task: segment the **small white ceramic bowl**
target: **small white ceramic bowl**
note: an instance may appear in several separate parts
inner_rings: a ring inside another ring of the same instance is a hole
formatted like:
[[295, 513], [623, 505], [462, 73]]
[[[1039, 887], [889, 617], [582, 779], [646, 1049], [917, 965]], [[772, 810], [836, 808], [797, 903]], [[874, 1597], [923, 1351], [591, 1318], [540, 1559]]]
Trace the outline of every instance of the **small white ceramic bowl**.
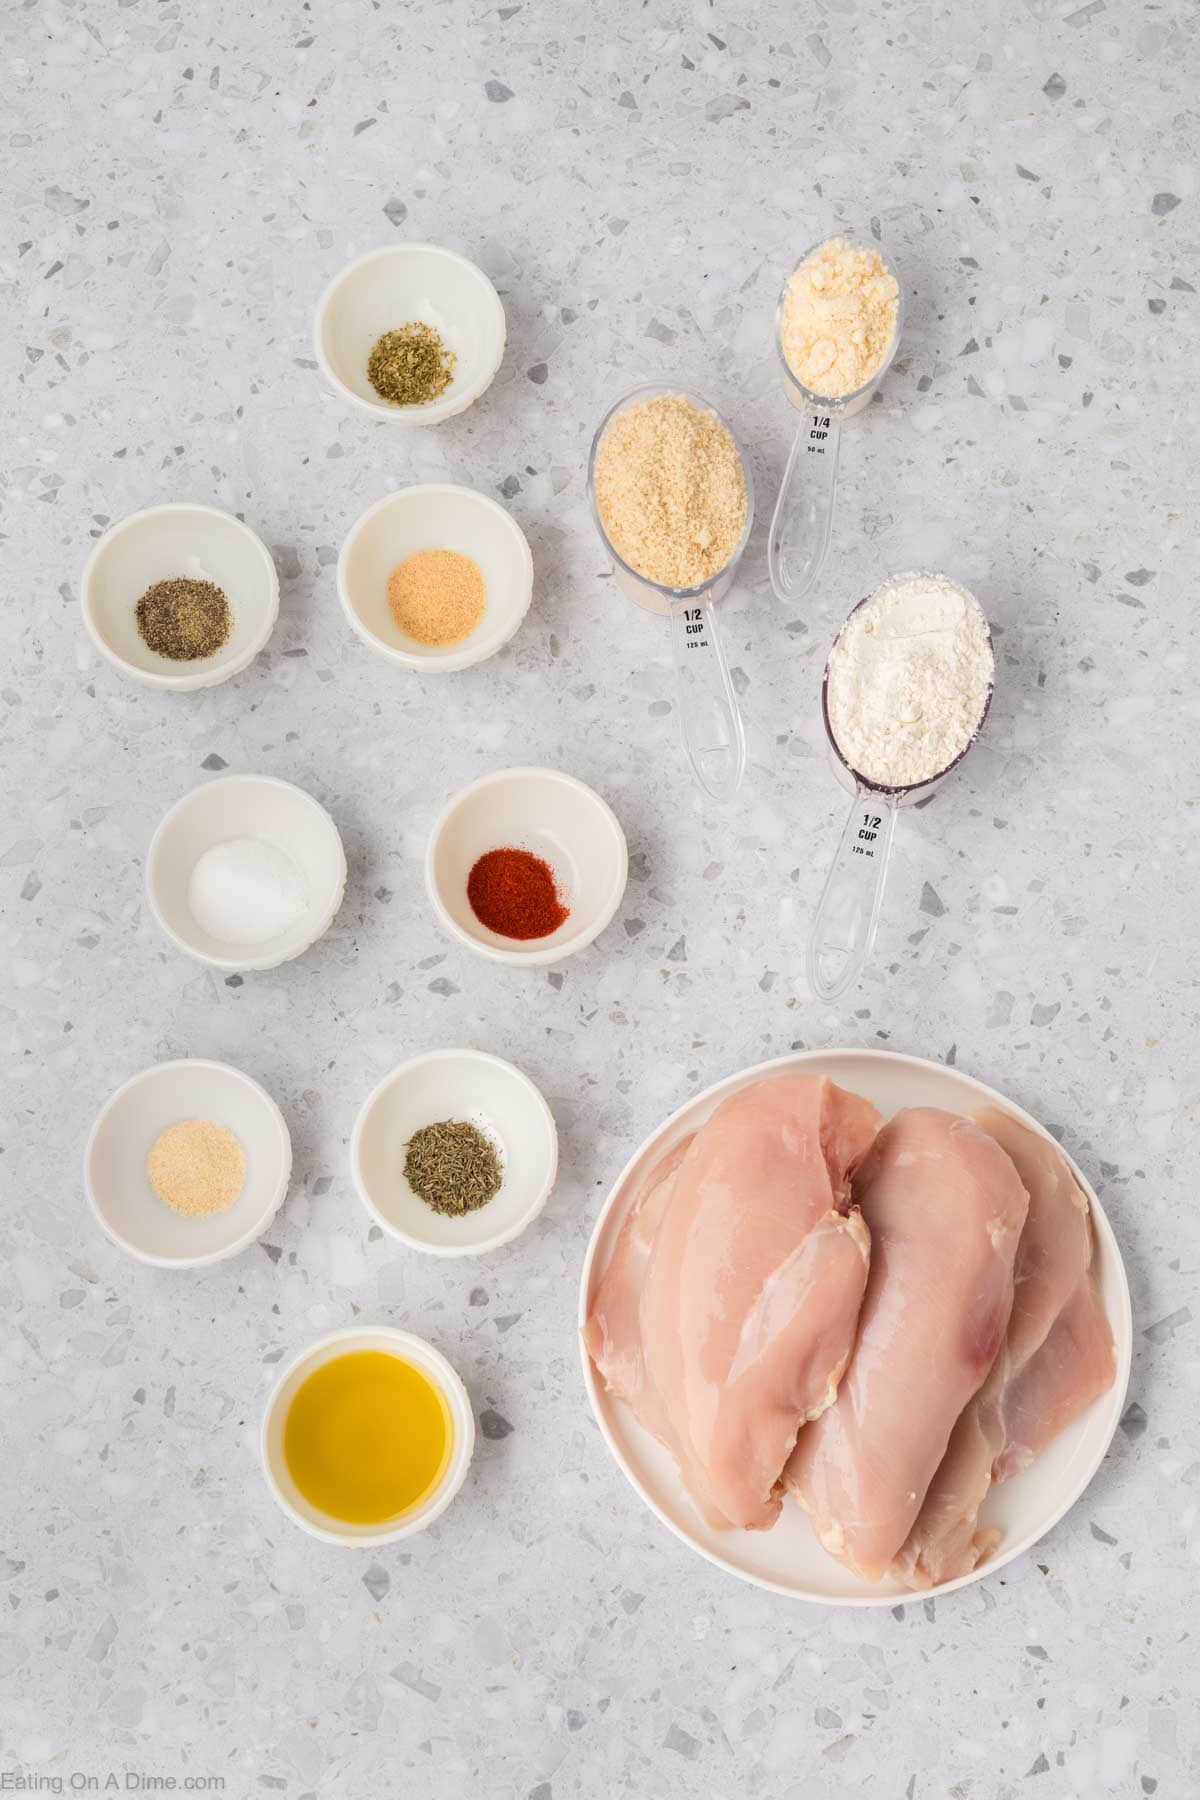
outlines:
[[[335, 391], [370, 416], [405, 427], [433, 426], [465, 410], [487, 390], [501, 364], [506, 338], [505, 314], [498, 294], [485, 273], [465, 257], [430, 243], [404, 243], [370, 252], [349, 265], [329, 284], [318, 305], [314, 333], [315, 352], [320, 368]], [[428, 404], [403, 407], [381, 400], [367, 377], [370, 353], [380, 336], [409, 322], [422, 322], [433, 328], [457, 358], [453, 376], [443, 395]]]
[[[375, 1088], [358, 1115], [351, 1141], [352, 1173], [357, 1190], [371, 1217], [392, 1236], [414, 1248], [444, 1256], [470, 1255], [492, 1250], [515, 1239], [543, 1209], [557, 1174], [557, 1133], [551, 1110], [533, 1082], [510, 1062], [473, 1050], [443, 1050], [424, 1055], [399, 1066]], [[503, 1170], [502, 1186], [484, 1207], [459, 1218], [437, 1213], [412, 1191], [404, 1177], [405, 1152], [410, 1138], [420, 1127], [449, 1119], [475, 1124], [499, 1149]]]
[[[281, 1374], [266, 1404], [260, 1442], [262, 1464], [268, 1487], [284, 1513], [307, 1532], [326, 1543], [348, 1547], [370, 1547], [399, 1540], [424, 1529], [445, 1511], [463, 1484], [472, 1457], [476, 1424], [466, 1389], [449, 1361], [428, 1343], [411, 1333], [386, 1327], [356, 1327], [332, 1333], [305, 1349]], [[337, 1520], [312, 1506], [301, 1494], [291, 1476], [284, 1454], [284, 1431], [288, 1410], [300, 1385], [314, 1370], [348, 1352], [374, 1350], [392, 1354], [423, 1371], [443, 1394], [452, 1420], [453, 1440], [450, 1458], [442, 1479], [424, 1501], [392, 1523], [362, 1525]]]
[[[166, 690], [185, 691], [217, 685], [247, 667], [268, 642], [279, 610], [279, 583], [274, 563], [265, 545], [248, 525], [224, 511], [203, 505], [169, 504], [139, 512], [111, 527], [97, 543], [86, 564], [81, 579], [81, 609], [84, 626], [99, 652], [114, 666], [137, 681]], [[225, 592], [232, 616], [232, 632], [226, 644], [212, 656], [193, 663], [175, 662], [150, 649], [138, 632], [135, 605], [152, 584], [173, 578], [208, 579]]]
[[[528, 542], [517, 523], [499, 503], [469, 487], [448, 484], [410, 486], [385, 497], [361, 516], [344, 541], [338, 564], [338, 588], [342, 606], [354, 630], [375, 651], [395, 663], [434, 674], [465, 669], [490, 657], [513, 637], [525, 617], [532, 596], [533, 564]], [[429, 548], [456, 551], [473, 559], [484, 576], [487, 596], [484, 618], [462, 642], [442, 648], [420, 644], [397, 627], [390, 611], [387, 586], [393, 569], [410, 555]]]
[[[298, 957], [325, 933], [341, 905], [348, 871], [338, 828], [324, 808], [302, 789], [275, 777], [236, 775], [214, 780], [189, 792], [164, 817], [151, 840], [146, 863], [146, 890], [150, 908], [166, 936], [180, 949], [204, 963], [223, 970], [265, 970]], [[199, 858], [214, 845], [238, 837], [268, 841], [287, 854], [302, 872], [308, 888], [308, 908], [286, 932], [258, 944], [230, 944], [207, 933], [192, 913], [188, 897], [190, 877]]]
[[[425, 859], [426, 888], [439, 921], [453, 937], [485, 957], [519, 966], [556, 962], [588, 946], [612, 920], [623, 898], [628, 872], [627, 846], [622, 828], [608, 804], [583, 782], [555, 770], [526, 767], [505, 770], [482, 778], [455, 794], [434, 825]], [[475, 917], [467, 896], [468, 875], [477, 860], [489, 850], [504, 847], [525, 848], [549, 864], [570, 917], [553, 933], [537, 940], [513, 940], [491, 931]]]
[[[288, 1188], [292, 1160], [289, 1132], [279, 1107], [261, 1085], [235, 1068], [216, 1061], [189, 1059], [158, 1064], [131, 1078], [113, 1094], [99, 1113], [88, 1139], [83, 1162], [86, 1197], [97, 1220], [110, 1239], [137, 1260], [161, 1268], [201, 1267], [232, 1256], [262, 1235], [276, 1215]], [[147, 1173], [147, 1157], [158, 1136], [173, 1123], [208, 1119], [236, 1135], [246, 1156], [246, 1178], [241, 1194], [228, 1211], [197, 1220], [176, 1215], [154, 1192]]]

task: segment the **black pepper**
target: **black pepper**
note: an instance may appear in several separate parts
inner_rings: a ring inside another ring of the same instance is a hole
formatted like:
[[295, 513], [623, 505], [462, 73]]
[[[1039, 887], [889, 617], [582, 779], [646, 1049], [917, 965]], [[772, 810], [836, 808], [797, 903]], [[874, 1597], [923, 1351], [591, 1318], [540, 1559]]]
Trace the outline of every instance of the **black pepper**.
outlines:
[[232, 630], [232, 616], [227, 598], [221, 589], [209, 581], [186, 578], [179, 578], [154, 583], [136, 604], [136, 617], [139, 634], [150, 649], [173, 661], [193, 661], [211, 656], [227, 642]]

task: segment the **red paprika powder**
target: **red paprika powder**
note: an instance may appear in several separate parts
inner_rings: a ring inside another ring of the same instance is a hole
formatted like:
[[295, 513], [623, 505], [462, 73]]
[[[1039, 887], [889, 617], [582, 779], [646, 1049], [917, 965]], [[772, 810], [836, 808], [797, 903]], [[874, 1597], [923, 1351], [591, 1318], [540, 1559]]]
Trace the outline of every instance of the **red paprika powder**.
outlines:
[[476, 861], [469, 874], [467, 888], [468, 900], [479, 922], [496, 933], [519, 941], [550, 936], [569, 916], [569, 909], [562, 904], [550, 864], [526, 850], [504, 846], [486, 853]]

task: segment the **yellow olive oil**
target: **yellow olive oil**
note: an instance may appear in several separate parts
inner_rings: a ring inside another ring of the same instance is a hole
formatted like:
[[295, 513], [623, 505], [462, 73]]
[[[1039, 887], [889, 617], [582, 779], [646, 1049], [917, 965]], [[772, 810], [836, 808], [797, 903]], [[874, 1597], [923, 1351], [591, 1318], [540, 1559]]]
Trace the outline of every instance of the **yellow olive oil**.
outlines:
[[417, 1506], [437, 1485], [447, 1469], [453, 1445], [453, 1427], [445, 1397], [425, 1373], [398, 1355], [378, 1350], [350, 1351], [321, 1365], [301, 1383], [292, 1400], [284, 1423], [284, 1456], [293, 1481], [308, 1503], [337, 1521], [355, 1524], [378, 1524], [396, 1519]]

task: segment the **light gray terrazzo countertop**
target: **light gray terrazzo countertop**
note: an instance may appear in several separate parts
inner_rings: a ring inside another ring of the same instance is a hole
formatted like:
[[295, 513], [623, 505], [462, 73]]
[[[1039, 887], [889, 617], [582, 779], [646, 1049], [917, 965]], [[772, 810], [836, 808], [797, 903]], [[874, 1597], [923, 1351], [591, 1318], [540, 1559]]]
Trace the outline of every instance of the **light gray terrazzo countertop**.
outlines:
[[[1195, 11], [1181, 2], [1018, 5], [604, 6], [35, 0], [5, 9], [2, 641], [3, 1213], [0, 1223], [0, 1782], [220, 1776], [230, 1796], [704, 1800], [997, 1800], [1200, 1794], [1196, 1627], [1200, 1524], [1194, 843], [1200, 638], [1194, 522], [1200, 260]], [[578, 1270], [597, 1207], [630, 1151], [675, 1105], [737, 1068], [796, 1046], [881, 1045], [947, 1060], [1001, 1088], [1056, 1130], [1096, 1183], [1126, 1254], [1136, 1307], [1134, 1375], [1121, 1431], [1086, 1497], [1032, 1556], [959, 1594], [867, 1615], [794, 1605], [718, 1574], [664, 1532], [607, 1456], [583, 1395], [575, 1336]], [[802, 944], [844, 805], [823, 754], [817, 684], [830, 638], [851, 603], [892, 569], [938, 566], [977, 590], [997, 627], [999, 685], [986, 738], [935, 805], [905, 820], [875, 963], [848, 1002], [827, 1011], [805, 992]], [[745, 804], [725, 818], [702, 806], [677, 748], [664, 630], [608, 580], [587, 511], [583, 469], [594, 424], [625, 386], [669, 377], [722, 405], [749, 450], [761, 506], [741, 584], [721, 613], [752, 740]], [[312, 1543], [277, 1512], [255, 1464], [260, 1409], [282, 1358], [353, 1319], [403, 1324], [433, 1339], [463, 1372], [482, 1428], [468, 1485], [436, 1528], [376, 1556]], [[86, 1214], [78, 1170], [89, 1122], [114, 1085], [149, 1062], [185, 1054], [229, 1059], [277, 1096], [295, 1138], [294, 1185], [267, 1241], [220, 1267], [172, 1277], [127, 1261]], [[347, 1143], [358, 1105], [389, 1066], [422, 1049], [459, 1043], [511, 1057], [543, 1086], [562, 1133], [562, 1176], [542, 1222], [491, 1260], [446, 1265], [380, 1239], [351, 1189]], [[592, 950], [551, 970], [489, 966], [439, 934], [420, 867], [429, 824], [456, 786], [517, 761], [559, 765], [597, 786], [626, 825], [632, 877], [619, 918]], [[351, 881], [330, 935], [293, 966], [228, 980], [182, 958], [160, 936], [142, 898], [142, 859], [158, 817], [208, 770], [287, 776], [325, 802], [345, 834]], [[841, 511], [820, 593], [792, 617], [766, 586], [765, 530], [790, 439], [770, 338], [778, 283], [797, 253], [840, 219], [880, 233], [907, 285], [907, 335], [877, 404], [846, 430]], [[178, 697], [135, 688], [95, 656], [79, 625], [77, 575], [95, 537], [130, 510], [189, 498], [239, 511], [275, 550], [283, 607], [269, 650], [226, 687]], [[514, 644], [491, 664], [436, 682], [389, 668], [349, 632], [332, 566], [351, 521], [393, 486], [446, 477], [506, 498], [535, 552], [535, 604]], [[406, 237], [443, 242], [479, 260], [504, 296], [510, 346], [486, 399], [437, 431], [405, 433], [363, 419], [322, 387], [309, 344], [316, 297], [352, 256]]]

